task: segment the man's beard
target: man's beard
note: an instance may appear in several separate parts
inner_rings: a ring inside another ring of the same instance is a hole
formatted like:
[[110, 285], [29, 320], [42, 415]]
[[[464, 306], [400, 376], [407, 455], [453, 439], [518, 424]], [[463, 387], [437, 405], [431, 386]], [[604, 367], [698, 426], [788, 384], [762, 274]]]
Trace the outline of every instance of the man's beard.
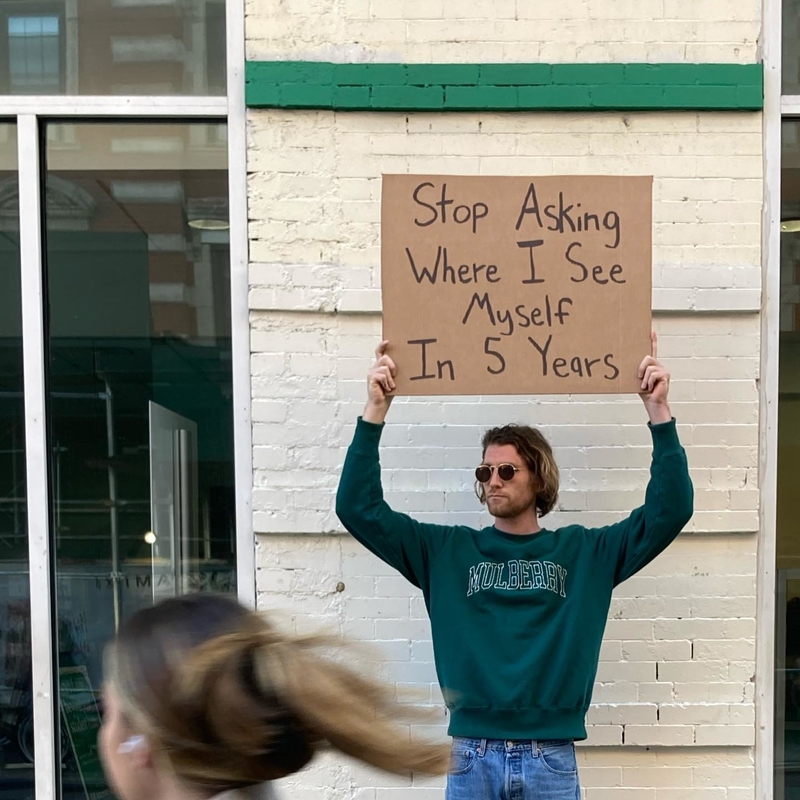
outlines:
[[517, 517], [526, 512], [535, 504], [535, 497], [529, 500], [513, 502], [506, 497], [500, 498], [495, 498], [487, 497], [487, 507], [491, 515], [500, 519], [508, 519]]

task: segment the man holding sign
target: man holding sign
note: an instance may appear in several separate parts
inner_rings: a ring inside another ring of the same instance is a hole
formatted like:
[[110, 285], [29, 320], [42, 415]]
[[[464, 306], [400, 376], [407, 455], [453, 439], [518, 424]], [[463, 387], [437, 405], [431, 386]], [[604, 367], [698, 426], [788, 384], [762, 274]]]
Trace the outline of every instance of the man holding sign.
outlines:
[[655, 333], [650, 356], [645, 357], [638, 369], [639, 392], [648, 414], [653, 443], [651, 474], [643, 505], [622, 522], [593, 530], [576, 524], [557, 529], [542, 528], [538, 522], [556, 505], [559, 475], [550, 446], [536, 429], [509, 425], [487, 431], [476, 476], [478, 494], [496, 520], [484, 530], [421, 523], [391, 509], [383, 499], [379, 458], [379, 439], [396, 386], [397, 369], [384, 341], [377, 349], [377, 361], [368, 373], [368, 400], [346, 459], [337, 498], [337, 515], [356, 539], [422, 590], [430, 616], [437, 673], [451, 717], [449, 733], [454, 739], [452, 768], [446, 791], [447, 800], [572, 800], [581, 797], [573, 741], [587, 738], [584, 721], [590, 701], [612, 589], [644, 567], [670, 544], [692, 516], [693, 488], [668, 402], [669, 374], [657, 359]]

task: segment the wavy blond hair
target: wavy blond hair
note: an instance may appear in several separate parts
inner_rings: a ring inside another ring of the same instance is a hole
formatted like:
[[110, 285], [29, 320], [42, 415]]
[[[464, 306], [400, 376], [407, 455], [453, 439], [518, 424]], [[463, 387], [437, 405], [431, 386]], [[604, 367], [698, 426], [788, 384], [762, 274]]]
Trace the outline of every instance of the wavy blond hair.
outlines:
[[395, 703], [392, 691], [341, 662], [342, 649], [339, 641], [323, 636], [290, 637], [279, 632], [265, 617], [247, 609], [229, 596], [198, 594], [171, 599], [132, 615], [106, 650], [106, 678], [118, 697], [125, 717], [137, 732], [146, 736], [157, 757], [163, 757], [179, 779], [191, 786], [219, 793], [280, 778], [302, 769], [322, 747], [330, 747], [380, 769], [401, 774], [416, 772], [439, 775], [447, 771], [449, 748], [410, 736], [400, 720], [414, 714], [413, 709]]

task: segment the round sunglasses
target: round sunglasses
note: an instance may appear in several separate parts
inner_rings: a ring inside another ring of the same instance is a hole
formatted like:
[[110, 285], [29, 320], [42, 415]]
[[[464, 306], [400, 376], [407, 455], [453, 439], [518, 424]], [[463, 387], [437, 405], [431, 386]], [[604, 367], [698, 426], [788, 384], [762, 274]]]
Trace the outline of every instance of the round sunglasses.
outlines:
[[492, 465], [482, 464], [476, 468], [475, 473], [476, 480], [481, 483], [488, 483], [491, 479], [496, 468], [498, 476], [502, 481], [507, 482], [513, 479], [517, 471], [522, 469], [509, 463], [503, 463], [498, 465]]

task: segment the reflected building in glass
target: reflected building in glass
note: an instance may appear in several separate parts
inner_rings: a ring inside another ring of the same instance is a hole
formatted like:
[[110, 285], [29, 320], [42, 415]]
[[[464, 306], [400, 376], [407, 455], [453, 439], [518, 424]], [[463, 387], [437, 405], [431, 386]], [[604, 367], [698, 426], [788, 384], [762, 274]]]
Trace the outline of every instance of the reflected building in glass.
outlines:
[[[38, 139], [21, 144], [15, 117], [0, 118], [0, 796], [9, 800], [31, 800], [36, 793], [35, 770], [46, 772], [55, 797], [98, 800], [108, 794], [94, 740], [100, 723], [103, 649], [122, 619], [139, 608], [185, 591], [237, 591], [232, 387], [230, 241], [227, 126], [224, 101], [210, 118], [205, 98], [226, 95], [225, 2], [11, 2], [0, 4], [0, 116], [3, 96], [23, 98], [34, 113]], [[32, 612], [26, 482], [26, 411], [23, 342], [23, 269], [40, 270], [40, 319], [49, 532], [46, 560], [52, 583], [37, 585], [37, 596], [49, 597], [50, 630], [37, 629]], [[37, 227], [38, 263], [22, 253], [26, 227], [36, 220], [30, 206], [22, 206], [18, 152], [33, 144], [41, 211]], [[188, 120], [175, 119], [170, 108], [159, 115], [132, 113], [105, 119], [118, 97], [175, 97], [188, 106]], [[51, 758], [36, 751], [36, 670], [52, 687]], [[58, 118], [46, 97], [102, 95], [95, 119]], [[42, 640], [51, 639], [52, 668], [36, 652]]]
[[21, 1], [0, 4], [0, 62], [6, 65], [0, 72], [0, 95], [164, 95], [197, 96], [225, 94], [225, 0], [190, 0], [186, 2], [140, 2], [136, 0], [58, 0], [51, 2]]

